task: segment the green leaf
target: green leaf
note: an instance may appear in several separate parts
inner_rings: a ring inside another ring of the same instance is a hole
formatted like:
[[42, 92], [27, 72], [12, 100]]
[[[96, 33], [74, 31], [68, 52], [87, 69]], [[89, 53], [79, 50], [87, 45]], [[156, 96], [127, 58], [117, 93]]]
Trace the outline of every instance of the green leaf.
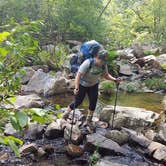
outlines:
[[1, 136], [0, 139], [0, 144], [7, 144], [5, 141], [3, 136]]
[[8, 142], [11, 148], [14, 152], [17, 157], [20, 157], [20, 153], [19, 150], [14, 141], [9, 139]]
[[48, 111], [49, 110], [46, 110], [38, 108], [33, 108], [31, 109], [30, 110], [30, 111], [39, 116], [45, 116]]
[[0, 33], [0, 42], [2, 42], [11, 34], [8, 32], [4, 32]]
[[58, 104], [55, 104], [54, 107], [57, 111], [58, 110], [62, 107]]
[[15, 116], [17, 120], [19, 123], [19, 124], [22, 128], [26, 126], [28, 123], [28, 117], [26, 113], [24, 112], [19, 111], [17, 112], [16, 112]]
[[20, 124], [19, 126], [17, 119], [15, 118], [17, 117], [11, 116], [10, 119], [10, 121], [12, 125], [14, 128], [14, 129], [19, 130], [21, 130]]
[[16, 143], [20, 145], [24, 144], [23, 143], [23, 141], [13, 136], [8, 136], [8, 139], [12, 140]]
[[42, 124], [44, 124], [46, 121], [45, 117], [37, 116], [38, 115], [33, 115], [32, 118], [33, 121], [36, 121]]
[[56, 113], [57, 118], [60, 118], [58, 119], [62, 118], [62, 113], [58, 112], [59, 113]]
[[0, 47], [0, 54], [2, 57], [6, 57], [6, 55], [7, 55], [9, 51], [4, 48]]
[[8, 100], [12, 103], [14, 103], [16, 101], [16, 97], [10, 97]]

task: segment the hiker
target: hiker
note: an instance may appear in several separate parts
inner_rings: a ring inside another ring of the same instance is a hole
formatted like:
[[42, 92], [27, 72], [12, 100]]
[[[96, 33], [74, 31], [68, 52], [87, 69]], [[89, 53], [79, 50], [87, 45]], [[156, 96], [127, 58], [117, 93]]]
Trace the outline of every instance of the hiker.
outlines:
[[101, 77], [103, 77], [108, 80], [113, 81], [116, 83], [120, 83], [120, 79], [118, 79], [112, 76], [108, 73], [108, 69], [106, 63], [108, 54], [106, 50], [102, 49], [101, 49], [93, 56], [93, 60], [87, 59], [80, 65], [76, 75], [75, 82], [75, 87], [74, 91], [75, 99], [68, 107], [66, 111], [63, 113], [63, 117], [62, 118], [66, 120], [68, 117], [71, 111], [78, 107], [83, 101], [86, 94], [88, 95], [89, 103], [89, 108], [85, 123], [82, 125], [92, 127], [92, 120], [93, 114], [95, 110], [98, 97], [98, 91], [99, 81]]

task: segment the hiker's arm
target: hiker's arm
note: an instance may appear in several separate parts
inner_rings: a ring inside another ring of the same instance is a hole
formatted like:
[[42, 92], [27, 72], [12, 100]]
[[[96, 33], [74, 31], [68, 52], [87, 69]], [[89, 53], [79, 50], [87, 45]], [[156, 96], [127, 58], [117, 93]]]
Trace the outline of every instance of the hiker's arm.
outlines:
[[108, 80], [114, 81], [118, 80], [116, 78], [112, 76], [108, 73], [105, 73], [104, 78]]
[[75, 80], [75, 89], [78, 89], [79, 91], [79, 85], [82, 74], [79, 72], [77, 72]]

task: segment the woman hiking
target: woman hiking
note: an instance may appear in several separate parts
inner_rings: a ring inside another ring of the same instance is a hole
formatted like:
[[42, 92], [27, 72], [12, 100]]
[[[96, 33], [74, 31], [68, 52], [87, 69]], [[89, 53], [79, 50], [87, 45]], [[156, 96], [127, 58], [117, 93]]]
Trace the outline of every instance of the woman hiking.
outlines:
[[68, 117], [71, 111], [78, 107], [83, 101], [85, 97], [86, 93], [88, 95], [89, 105], [88, 113], [85, 121], [84, 126], [89, 126], [90, 130], [91, 129], [93, 128], [92, 121], [93, 114], [95, 110], [98, 97], [98, 88], [100, 79], [103, 77], [108, 80], [113, 81], [116, 83], [119, 83], [120, 81], [121, 80], [112, 76], [108, 73], [108, 69], [106, 63], [108, 54], [106, 50], [102, 49], [100, 49], [97, 54], [94, 55], [93, 60], [87, 59], [81, 64], [76, 75], [75, 82], [75, 87], [74, 91], [75, 99], [68, 107], [67, 109], [63, 114], [62, 118], [66, 120]]

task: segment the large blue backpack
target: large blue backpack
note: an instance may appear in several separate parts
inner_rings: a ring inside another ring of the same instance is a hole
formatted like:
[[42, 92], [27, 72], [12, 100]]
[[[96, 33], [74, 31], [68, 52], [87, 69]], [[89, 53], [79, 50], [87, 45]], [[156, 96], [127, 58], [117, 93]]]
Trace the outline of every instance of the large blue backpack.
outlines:
[[90, 67], [93, 62], [93, 59], [94, 55], [98, 53], [98, 52], [101, 47], [101, 43], [100, 45], [97, 41], [93, 40], [91, 41], [89, 41], [82, 44], [80, 48], [80, 53], [74, 54], [71, 59], [70, 62], [71, 68], [71, 72], [75, 75], [77, 72], [81, 64], [87, 59], [91, 60], [90, 61]]

